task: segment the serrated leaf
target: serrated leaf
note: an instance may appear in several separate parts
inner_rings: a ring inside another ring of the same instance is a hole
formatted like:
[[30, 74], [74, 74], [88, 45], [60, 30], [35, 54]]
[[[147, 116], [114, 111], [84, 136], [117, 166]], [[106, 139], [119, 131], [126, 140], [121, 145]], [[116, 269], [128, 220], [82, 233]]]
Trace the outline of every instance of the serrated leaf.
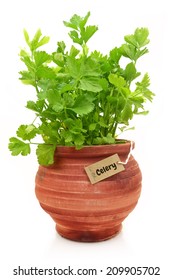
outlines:
[[99, 79], [96, 78], [84, 77], [80, 80], [79, 88], [85, 91], [95, 92], [99, 92], [103, 90], [103, 89], [100, 83], [99, 84]]
[[144, 46], [149, 43], [149, 39], [148, 38], [149, 32], [147, 28], [137, 28], [134, 33], [135, 34], [128, 35], [127, 34], [124, 38], [126, 42], [136, 47], [136, 48], [140, 48]]
[[138, 42], [136, 40], [134, 35], [132, 34], [133, 35], [128, 35], [124, 36], [125, 41], [130, 44], [135, 45], [133, 46], [138, 47]]
[[33, 139], [36, 135], [37, 134], [37, 130], [35, 126], [31, 124], [32, 125], [20, 125], [20, 126], [17, 131], [17, 136], [23, 139], [24, 140], [29, 140]]
[[136, 68], [133, 62], [132, 62], [128, 64], [127, 65], [124, 71], [124, 75], [126, 80], [130, 82], [132, 81], [140, 75], [140, 73], [136, 71]]
[[[32, 53], [38, 48], [43, 45], [47, 43], [48, 43], [50, 38], [47, 36], [45, 36], [41, 38], [42, 34], [41, 30], [39, 29], [38, 29], [35, 34], [33, 39], [28, 43], [30, 44], [28, 44]], [[28, 40], [27, 35], [25, 30], [24, 36], [25, 34], [25, 40]], [[28, 36], [29, 38], [29, 35]]]
[[63, 104], [64, 100], [62, 102], [61, 99], [61, 94], [56, 90], [51, 89], [46, 92], [46, 97], [49, 103], [50, 104], [52, 105], [54, 110], [58, 112], [60, 109], [60, 112], [63, 108]]
[[113, 137], [112, 136], [109, 132], [107, 135], [108, 136], [97, 137], [93, 140], [93, 144], [97, 145], [110, 144], [114, 144], [115, 142], [115, 138]]
[[82, 17], [79, 23], [80, 28], [83, 29], [87, 22], [90, 16], [90, 12], [89, 11], [83, 19]]
[[21, 61], [24, 62], [24, 63], [27, 67], [29, 71], [33, 74], [35, 73], [35, 64], [32, 60], [31, 62], [31, 58], [28, 56], [21, 56]]
[[36, 73], [39, 78], [48, 79], [55, 79], [56, 77], [56, 75], [52, 68], [49, 68], [51, 67], [41, 65], [37, 70]]
[[62, 131], [62, 134], [61, 134], [64, 139], [65, 143], [71, 143], [73, 140], [73, 133], [72, 135], [71, 131], [67, 130]]
[[117, 87], [119, 89], [120, 89], [125, 86], [126, 82], [123, 77], [116, 75], [118, 74], [113, 74], [111, 73], [108, 77], [110, 83]]
[[114, 144], [115, 142], [115, 138], [110, 134], [112, 133], [108, 133], [107, 136], [103, 137], [104, 144]]
[[52, 109], [57, 112], [61, 112], [64, 108], [64, 106], [60, 103], [57, 102], [55, 105], [53, 105]]
[[75, 30], [73, 30], [69, 32], [69, 35], [71, 39], [72, 39], [74, 43], [78, 43], [78, 44], [82, 45], [83, 41], [81, 37], [80, 38], [78, 32], [75, 31]]
[[88, 100], [85, 96], [79, 96], [76, 100], [74, 104], [73, 108], [69, 108], [72, 110], [76, 113], [80, 115], [84, 115], [89, 113], [93, 111], [94, 107], [94, 104]]
[[68, 27], [78, 30], [80, 21], [81, 21], [81, 17], [76, 14], [74, 14], [71, 18], [69, 22], [65, 21], [63, 21], [64, 25], [67, 27]]
[[151, 103], [155, 94], [148, 89], [148, 88], [150, 85], [150, 79], [148, 73], [146, 73], [143, 78], [141, 82], [137, 82], [136, 85], [137, 85], [136, 89], [134, 93], [136, 93], [136, 95], [144, 97], [150, 101]]
[[135, 46], [126, 44], [123, 44], [120, 49], [122, 55], [131, 59], [132, 60], [136, 61], [136, 50]]
[[136, 56], [136, 60], [140, 57], [149, 52], [147, 48], [143, 48], [145, 49], [139, 50], [137, 51]]
[[38, 67], [44, 63], [50, 60], [51, 56], [44, 51], [35, 51], [34, 53], [34, 57], [36, 64], [37, 68]]
[[150, 42], [149, 38], [148, 40], [149, 32], [147, 28], [137, 28], [135, 31], [134, 35], [135, 39], [138, 43], [138, 46], [141, 47], [142, 47], [149, 43]]
[[80, 27], [80, 29], [84, 28], [85, 25], [90, 15], [90, 12], [88, 12], [86, 16], [84, 18], [79, 16], [80, 15], [75, 14], [72, 16], [69, 22], [65, 21], [63, 21], [64, 25], [67, 27], [68, 27], [78, 30]]
[[41, 165], [49, 165], [53, 164], [54, 160], [54, 154], [56, 146], [55, 145], [39, 144], [36, 150], [37, 160], [38, 158], [38, 163]]
[[12, 155], [15, 156], [19, 155], [20, 154], [24, 156], [25, 156], [29, 154], [30, 154], [30, 145], [20, 140], [15, 137], [11, 137], [13, 138], [10, 138], [10, 141], [8, 147], [11, 152]]
[[148, 73], [145, 73], [144, 77], [143, 77], [141, 82], [138, 82], [135, 84], [144, 88], [146, 88], [150, 86], [150, 79]]
[[32, 101], [28, 101], [26, 107], [27, 108], [36, 112], [41, 113], [43, 109], [44, 105], [44, 100], [39, 100], [36, 102]]
[[85, 43], [91, 38], [98, 29], [98, 27], [96, 26], [87, 26], [85, 30], [85, 32], [83, 32], [83, 39]]
[[53, 57], [53, 61], [58, 65], [61, 67], [63, 67], [64, 63], [64, 58], [62, 53], [55, 53]]
[[111, 61], [112, 59], [115, 63], [119, 64], [118, 63], [120, 59], [122, 54], [119, 48], [116, 47], [110, 51], [110, 55]]
[[57, 51], [59, 53], [63, 53], [63, 55], [66, 47], [66, 45], [64, 41], [60, 41], [58, 42], [57, 43], [58, 46]]
[[73, 140], [76, 147], [76, 149], [81, 149], [83, 145], [85, 140], [85, 136], [81, 134], [76, 134], [78, 135], [73, 135]]
[[75, 57], [81, 52], [72, 45], [70, 50], [70, 54], [68, 54], [72, 57]]
[[133, 115], [132, 108], [132, 104], [131, 106], [130, 102], [127, 101], [121, 113], [120, 118], [120, 122], [123, 123], [128, 124], [129, 120], [132, 119]]
[[21, 80], [23, 84], [27, 85], [31, 85], [35, 87], [35, 79], [33, 73], [32, 73], [28, 71], [21, 71], [18, 73], [22, 76], [19, 78]]

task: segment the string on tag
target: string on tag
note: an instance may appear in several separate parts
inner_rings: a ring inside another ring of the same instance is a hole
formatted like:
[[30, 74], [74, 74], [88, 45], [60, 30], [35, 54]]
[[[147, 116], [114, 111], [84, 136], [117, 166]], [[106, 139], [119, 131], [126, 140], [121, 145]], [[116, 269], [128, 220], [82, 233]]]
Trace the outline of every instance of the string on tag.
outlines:
[[134, 142], [130, 141], [130, 149], [127, 157], [125, 161], [124, 162], [120, 161], [117, 161], [117, 164], [121, 164], [126, 165], [128, 163], [131, 153], [131, 152], [133, 148], [133, 143]]

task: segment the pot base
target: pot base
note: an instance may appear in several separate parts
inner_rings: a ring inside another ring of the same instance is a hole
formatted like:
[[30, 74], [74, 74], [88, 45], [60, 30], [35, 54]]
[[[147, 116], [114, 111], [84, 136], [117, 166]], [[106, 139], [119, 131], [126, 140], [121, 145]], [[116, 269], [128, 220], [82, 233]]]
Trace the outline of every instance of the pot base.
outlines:
[[96, 242], [103, 241], [109, 239], [110, 239], [116, 235], [120, 232], [122, 228], [122, 224], [120, 224], [114, 227], [115, 228], [110, 228], [101, 230], [100, 228], [95, 230], [76, 230], [63, 227], [60, 225], [56, 224], [56, 231], [63, 237], [74, 241], [83, 242]]

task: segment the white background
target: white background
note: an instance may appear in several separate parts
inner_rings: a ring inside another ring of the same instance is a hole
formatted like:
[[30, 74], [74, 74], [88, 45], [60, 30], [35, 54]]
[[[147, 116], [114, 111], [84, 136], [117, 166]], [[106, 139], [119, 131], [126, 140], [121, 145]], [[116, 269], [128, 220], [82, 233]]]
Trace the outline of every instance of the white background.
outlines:
[[[50, 268], [54, 267], [65, 268], [69, 265], [75, 268], [96, 268], [105, 271], [97, 276], [81, 276], [80, 279], [104, 279], [108, 277], [112, 279], [171, 279], [172, 271], [172, 251], [173, 247], [172, 236], [172, 197], [173, 193], [172, 172], [172, 107], [173, 100], [172, 83], [172, 35], [172, 14], [171, 1], [141, 1], [137, 0], [125, 1], [108, 0], [104, 1], [94, 0], [53, 0], [45, 1], [37, 0], [31, 1], [8, 0], [0, 2], [0, 75], [1, 79], [0, 93], [1, 97], [0, 114], [1, 123], [0, 128], [0, 241], [1, 266], [0, 271], [0, 279], [61, 279], [60, 276], [17, 277], [13, 276], [13, 269], [20, 265], [23, 269], [36, 266], [40, 268]], [[68, 30], [63, 25], [62, 20], [68, 20], [75, 13], [85, 16], [88, 11], [91, 11], [90, 24], [95, 24], [99, 26], [99, 30], [91, 41], [90, 46], [106, 53], [115, 46], [123, 43], [123, 36], [132, 33], [136, 27], [148, 27], [150, 31], [150, 38], [151, 42], [149, 46], [150, 53], [142, 58], [139, 67], [140, 72], [149, 72], [151, 80], [151, 88], [156, 95], [148, 116], [135, 119], [136, 130], [128, 133], [124, 136], [136, 141], [135, 157], [139, 163], [143, 174], [143, 191], [137, 207], [124, 222], [122, 231], [116, 238], [100, 243], [77, 243], [62, 238], [56, 233], [54, 223], [51, 219], [40, 207], [34, 193], [34, 180], [38, 165], [34, 153], [28, 157], [12, 157], [7, 149], [9, 137], [14, 136], [17, 128], [20, 124], [32, 122], [34, 115], [25, 110], [26, 101], [31, 100], [34, 95], [32, 88], [22, 85], [18, 79], [18, 72], [22, 70], [18, 55], [21, 47], [25, 46], [22, 30], [26, 28], [31, 35], [40, 27], [44, 35], [51, 35], [50, 51], [56, 48], [56, 41], [64, 40], [69, 42], [67, 34]], [[161, 270], [161, 276], [132, 276], [127, 277], [105, 276], [107, 266], [159, 266]], [[79, 279], [77, 276], [68, 276], [74, 279]]]

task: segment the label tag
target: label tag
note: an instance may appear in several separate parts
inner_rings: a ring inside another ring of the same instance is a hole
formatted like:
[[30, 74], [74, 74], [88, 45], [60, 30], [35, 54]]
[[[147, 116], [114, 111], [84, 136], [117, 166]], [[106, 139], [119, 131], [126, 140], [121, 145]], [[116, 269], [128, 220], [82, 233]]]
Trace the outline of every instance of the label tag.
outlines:
[[117, 153], [115, 155], [108, 157], [104, 159], [86, 167], [85, 166], [85, 170], [92, 184], [94, 184], [98, 182], [116, 174], [126, 169], [124, 167], [121, 163], [117, 163], [121, 160], [120, 159]]

